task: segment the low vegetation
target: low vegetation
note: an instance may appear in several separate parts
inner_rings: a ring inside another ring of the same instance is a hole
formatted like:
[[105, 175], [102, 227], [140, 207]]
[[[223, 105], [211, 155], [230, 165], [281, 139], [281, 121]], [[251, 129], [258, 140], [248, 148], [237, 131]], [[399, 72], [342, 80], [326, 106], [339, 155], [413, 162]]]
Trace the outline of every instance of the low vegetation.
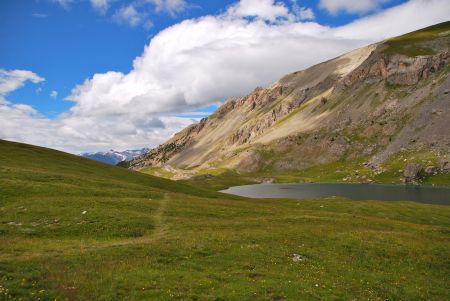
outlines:
[[198, 188], [207, 180], [198, 180], [195, 186], [170, 181], [42, 148], [0, 141], [0, 300], [447, 300], [450, 296], [448, 277], [450, 270], [450, 207], [405, 202], [356, 202], [338, 198], [310, 200], [262, 200], [238, 198]]

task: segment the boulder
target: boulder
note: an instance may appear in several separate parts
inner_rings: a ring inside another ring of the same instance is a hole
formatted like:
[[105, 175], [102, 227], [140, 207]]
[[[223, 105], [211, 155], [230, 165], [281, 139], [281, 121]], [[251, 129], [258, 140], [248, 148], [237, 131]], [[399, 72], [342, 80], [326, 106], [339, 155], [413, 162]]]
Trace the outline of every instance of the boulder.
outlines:
[[404, 180], [405, 184], [412, 183], [416, 183], [420, 181], [422, 177], [423, 168], [418, 164], [412, 163], [408, 163], [405, 167], [403, 172]]
[[434, 175], [437, 174], [437, 168], [434, 166], [429, 166], [425, 168], [424, 173], [428, 176]]
[[441, 161], [440, 159], [439, 166], [439, 170], [442, 172], [450, 172], [450, 164], [449, 160], [443, 159]]

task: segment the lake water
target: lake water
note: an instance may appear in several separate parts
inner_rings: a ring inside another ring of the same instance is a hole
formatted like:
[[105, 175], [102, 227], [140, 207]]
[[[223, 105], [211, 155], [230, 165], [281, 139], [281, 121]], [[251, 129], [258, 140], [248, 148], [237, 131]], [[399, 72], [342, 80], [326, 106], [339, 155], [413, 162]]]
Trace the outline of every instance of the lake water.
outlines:
[[368, 184], [353, 184], [331, 183], [300, 183], [296, 184], [261, 184], [238, 186], [232, 187], [220, 192], [253, 198], [293, 198], [297, 199], [316, 198], [339, 196], [355, 200], [370, 200], [393, 201], [411, 201], [431, 204], [450, 205], [450, 188], [433, 187], [423, 186], [390, 185]]

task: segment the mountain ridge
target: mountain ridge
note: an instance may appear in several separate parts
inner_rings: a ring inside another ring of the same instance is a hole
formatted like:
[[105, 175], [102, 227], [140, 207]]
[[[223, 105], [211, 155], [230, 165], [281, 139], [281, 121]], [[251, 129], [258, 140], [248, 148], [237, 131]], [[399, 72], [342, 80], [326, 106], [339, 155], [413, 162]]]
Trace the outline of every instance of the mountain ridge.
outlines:
[[362, 168], [369, 167], [375, 172], [384, 172], [383, 164], [394, 156], [410, 152], [428, 152], [434, 161], [448, 156], [450, 130], [448, 104], [450, 81], [448, 77], [450, 57], [450, 21], [352, 51], [336, 58], [297, 72], [286, 75], [266, 89], [259, 87], [247, 96], [227, 100], [210, 116], [176, 134], [166, 142], [150, 152], [131, 161], [128, 167], [138, 170], [145, 168], [174, 168], [184, 171], [175, 175], [179, 178], [189, 177], [203, 171], [232, 169], [242, 173], [258, 173], [272, 171], [279, 173], [301, 170], [338, 161], [360, 161]]
[[143, 148], [141, 149], [137, 149], [121, 151], [116, 151], [112, 149], [108, 151], [98, 152], [88, 152], [80, 154], [82, 157], [113, 165], [115, 165], [123, 161], [128, 161], [133, 159], [150, 151], [150, 148]]

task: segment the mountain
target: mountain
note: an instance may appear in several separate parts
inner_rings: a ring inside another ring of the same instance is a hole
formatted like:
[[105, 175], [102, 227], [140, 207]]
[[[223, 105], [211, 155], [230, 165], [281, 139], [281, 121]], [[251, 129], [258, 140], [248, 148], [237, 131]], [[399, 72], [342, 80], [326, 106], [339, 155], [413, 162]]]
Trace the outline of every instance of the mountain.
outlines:
[[450, 21], [359, 49], [301, 71], [288, 74], [267, 88], [258, 87], [247, 96], [228, 100], [210, 116], [176, 134], [173, 138], [148, 153], [134, 159], [129, 164], [130, 169], [141, 170], [147, 168], [173, 170], [172, 178], [190, 177], [204, 173], [220, 174], [230, 170], [257, 177], [271, 177], [304, 174], [306, 179], [320, 180], [320, 176], [310, 176], [322, 166], [322, 176], [344, 181], [376, 180], [398, 182], [403, 177], [402, 170], [405, 164], [418, 161], [425, 167], [433, 167], [449, 156], [450, 146], [450, 65]]
[[135, 150], [116, 151], [112, 150], [105, 152], [82, 153], [80, 156], [113, 165], [115, 165], [120, 162], [124, 161], [128, 161], [133, 159], [150, 151], [150, 148], [144, 148]]

